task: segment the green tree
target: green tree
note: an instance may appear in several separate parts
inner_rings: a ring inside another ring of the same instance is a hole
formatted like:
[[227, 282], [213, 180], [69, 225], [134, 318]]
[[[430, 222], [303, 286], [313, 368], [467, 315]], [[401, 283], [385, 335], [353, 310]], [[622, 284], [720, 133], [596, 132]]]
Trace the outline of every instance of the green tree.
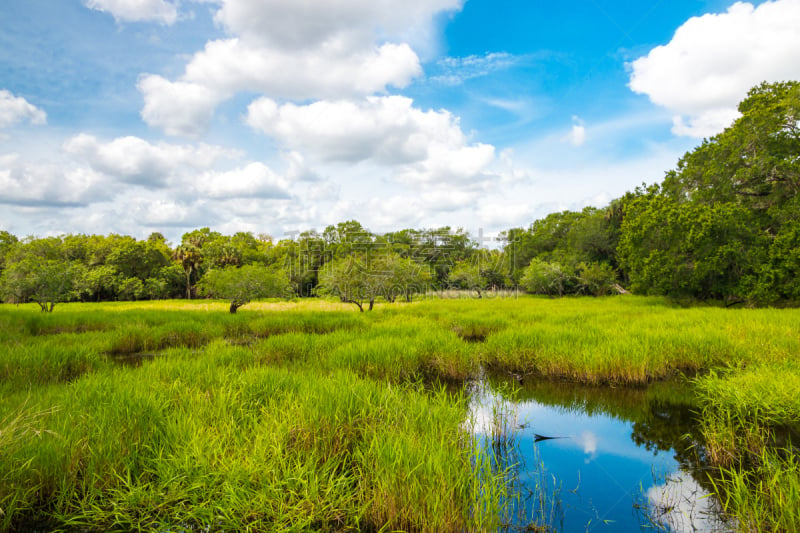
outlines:
[[[581, 231], [575, 232], [574, 228], [592, 212], [593, 208], [588, 208], [583, 213], [568, 211], [550, 214], [543, 219], [537, 220], [527, 229], [515, 228], [504, 233], [502, 237], [506, 242], [504, 252], [510, 259], [510, 276], [514, 283], [521, 283], [521, 279], [532, 259], [537, 258], [543, 261], [570, 265], [583, 260], [596, 260], [586, 254], [584, 248], [590, 252], [602, 253], [609, 245], [597, 224], [593, 225], [588, 224]], [[579, 246], [581, 251], [575, 251]]]
[[125, 278], [120, 279], [118, 287], [118, 296], [120, 300], [138, 300], [145, 296], [144, 283], [139, 278], [133, 277]]
[[612, 225], [611, 220], [607, 215], [607, 209], [598, 209], [591, 207], [587, 207], [582, 212], [580, 217], [572, 224], [566, 237], [565, 247], [566, 251], [565, 256], [571, 258], [571, 263], [575, 265], [582, 262], [589, 263], [596, 263], [600, 262], [612, 265], [617, 265], [616, 248], [618, 241], [618, 233]]
[[613, 268], [607, 263], [582, 263], [578, 265], [577, 288], [578, 292], [593, 296], [603, 296], [615, 293], [615, 285], [617, 281], [617, 275]]
[[722, 299], [729, 302], [738, 301], [749, 292], [747, 282], [757, 271], [765, 250], [759, 243], [760, 238], [752, 211], [731, 203], [714, 205], [692, 202], [677, 202], [671, 197], [660, 193], [654, 186], [648, 195], [640, 197], [631, 205], [622, 227], [622, 235], [618, 249], [622, 266], [627, 270], [633, 292], [705, 299]]
[[520, 285], [524, 287], [527, 292], [534, 294], [538, 294], [561, 297], [569, 293], [573, 292], [576, 284], [576, 277], [574, 271], [570, 268], [556, 262], [548, 262], [537, 258], [533, 258], [525, 270], [523, 276], [520, 281]]
[[489, 282], [487, 278], [483, 273], [479, 264], [471, 264], [467, 261], [460, 261], [451, 269], [448, 280], [451, 284], [463, 289], [476, 291], [478, 298], [482, 298], [482, 294]]
[[738, 105], [742, 116], [723, 132], [707, 140], [680, 160], [676, 171], [668, 173], [664, 183], [664, 191], [680, 201], [686, 199], [708, 204], [731, 202], [764, 214], [772, 208], [778, 208], [797, 195], [800, 185], [800, 83], [792, 81], [779, 83], [764, 83], [750, 90], [747, 97]]
[[117, 293], [119, 278], [119, 274], [116, 268], [110, 265], [100, 265], [92, 268], [88, 268], [79, 283], [79, 292], [81, 299], [87, 299], [93, 301], [101, 301], [101, 299], [109, 299], [114, 298]]
[[151, 300], [167, 298], [169, 294], [169, 289], [168, 282], [161, 278], [147, 278], [143, 284], [141, 295]]
[[362, 226], [358, 221], [351, 220], [344, 222], [340, 222], [336, 226], [330, 225], [325, 229], [322, 235], [325, 245], [326, 250], [330, 252], [334, 258], [340, 258], [345, 257], [353, 253], [367, 253], [373, 249], [373, 245], [375, 241], [375, 236], [367, 229]]
[[39, 305], [42, 312], [52, 312], [57, 303], [69, 301], [77, 297], [77, 285], [84, 273], [84, 267], [78, 262], [68, 262], [43, 258], [32, 255], [10, 264], [3, 272], [0, 284], [5, 299], [11, 299], [17, 303], [33, 301]]
[[755, 301], [765, 303], [776, 303], [781, 301], [800, 302], [800, 221], [788, 221], [781, 226], [778, 233], [771, 242], [767, 254], [767, 258], [760, 267], [757, 275], [753, 281], [752, 297]]
[[204, 258], [200, 248], [191, 244], [182, 244], [176, 248], [173, 254], [173, 259], [177, 261], [182, 267], [185, 273], [186, 285], [186, 298], [191, 300], [192, 279], [193, 275], [197, 276], [200, 266], [203, 262]]
[[394, 302], [398, 296], [402, 296], [407, 302], [411, 302], [414, 294], [425, 293], [433, 280], [433, 276], [428, 265], [418, 262], [406, 257], [402, 257], [398, 254], [391, 252], [379, 256], [375, 261], [373, 276], [380, 277], [377, 281], [383, 285], [380, 294], [389, 302]]
[[20, 240], [15, 236], [6, 231], [0, 231], [0, 274], [3, 270], [5, 265], [5, 260], [6, 256], [11, 250]]
[[377, 298], [385, 286], [385, 277], [380, 273], [376, 273], [374, 269], [375, 265], [371, 263], [368, 254], [353, 254], [326, 263], [319, 272], [319, 284], [317, 288], [317, 293], [323, 295], [335, 295], [344, 303], [352, 303], [358, 307], [360, 311], [364, 312], [364, 305], [368, 303], [370, 312]]
[[241, 268], [231, 267], [209, 270], [200, 281], [199, 285], [203, 294], [210, 297], [230, 300], [229, 312], [234, 313], [241, 307], [254, 299], [285, 296], [289, 287], [289, 281], [284, 271], [277, 269], [272, 269], [259, 265], [246, 265]]

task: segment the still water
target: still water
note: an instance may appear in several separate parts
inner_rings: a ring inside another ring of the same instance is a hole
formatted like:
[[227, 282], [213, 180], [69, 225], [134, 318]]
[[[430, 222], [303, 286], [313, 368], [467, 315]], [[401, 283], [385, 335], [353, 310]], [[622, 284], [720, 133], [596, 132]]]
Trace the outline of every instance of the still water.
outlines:
[[686, 385], [661, 384], [645, 389], [594, 387], [547, 382], [520, 383], [508, 379], [488, 378], [474, 387], [470, 423], [475, 433], [485, 438], [501, 468], [509, 468], [509, 481], [516, 494], [506, 521], [508, 531], [561, 531], [566, 532], [617, 531], [726, 532], [734, 528], [720, 516], [717, 500], [707, 492], [710, 487], [696, 433], [696, 421], [690, 409]]

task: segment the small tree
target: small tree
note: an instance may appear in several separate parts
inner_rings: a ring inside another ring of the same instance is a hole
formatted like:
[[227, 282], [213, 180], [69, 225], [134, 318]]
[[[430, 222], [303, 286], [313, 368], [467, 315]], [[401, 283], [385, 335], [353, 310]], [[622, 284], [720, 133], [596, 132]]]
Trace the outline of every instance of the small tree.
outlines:
[[533, 258], [526, 269], [520, 283], [528, 292], [535, 294], [541, 294], [560, 297], [570, 292], [575, 282], [575, 274], [571, 269], [555, 262], [550, 263], [539, 259]]
[[363, 313], [365, 303], [369, 303], [369, 311], [373, 308], [375, 300], [384, 286], [385, 281], [372, 270], [368, 256], [354, 254], [325, 264], [319, 273], [319, 285], [317, 289], [317, 294], [326, 294], [338, 296], [342, 302], [355, 304]]
[[616, 273], [612, 267], [605, 263], [581, 263], [578, 267], [579, 272], [578, 279], [578, 290], [582, 293], [594, 296], [604, 296], [614, 293], [614, 286], [617, 281]]
[[289, 288], [289, 281], [285, 273], [280, 270], [269, 269], [260, 265], [247, 265], [240, 268], [231, 267], [220, 269], [211, 270], [206, 273], [199, 284], [203, 294], [210, 297], [230, 300], [230, 313], [236, 313], [238, 308], [248, 303], [253, 299], [284, 296]]
[[77, 286], [84, 273], [82, 265], [60, 261], [43, 259], [36, 257], [28, 257], [11, 265], [4, 270], [0, 283], [4, 298], [11, 299], [17, 303], [33, 301], [39, 305], [42, 312], [52, 312], [56, 303], [69, 301], [77, 295]]
[[145, 291], [143, 282], [140, 279], [133, 277], [121, 279], [119, 282], [118, 289], [118, 296], [120, 300], [137, 300], [143, 297]]
[[402, 295], [407, 302], [411, 302], [414, 294], [424, 292], [428, 286], [433, 280], [433, 276], [428, 266], [417, 262], [409, 258], [404, 258], [394, 252], [379, 257], [374, 266], [375, 276], [381, 276], [382, 287], [380, 293], [386, 300], [393, 303], [397, 296]]
[[87, 270], [85, 274], [80, 281], [79, 285], [80, 298], [100, 301], [102, 296], [109, 298], [118, 292], [119, 276], [117, 269], [110, 265], [99, 265]]
[[166, 280], [159, 278], [147, 278], [144, 283], [142, 295], [152, 300], [165, 298], [168, 293], [168, 285]]
[[451, 271], [448, 278], [451, 284], [457, 285], [468, 290], [476, 290], [478, 298], [482, 298], [482, 290], [488, 285], [488, 279], [483, 274], [478, 264], [473, 265], [468, 264], [465, 260], [457, 263]]
[[186, 279], [186, 289], [187, 299], [191, 299], [191, 290], [192, 286], [191, 282], [192, 274], [197, 272], [204, 260], [203, 255], [199, 247], [192, 244], [182, 244], [176, 248], [173, 254], [173, 259], [180, 263], [185, 273]]

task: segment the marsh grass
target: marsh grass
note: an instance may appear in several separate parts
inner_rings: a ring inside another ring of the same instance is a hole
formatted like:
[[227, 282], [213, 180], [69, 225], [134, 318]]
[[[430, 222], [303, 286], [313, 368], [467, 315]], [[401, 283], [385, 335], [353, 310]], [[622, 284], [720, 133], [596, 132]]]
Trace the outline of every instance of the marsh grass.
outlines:
[[425, 393], [413, 385], [389, 388], [346, 371], [311, 380], [309, 375], [262, 367], [240, 372], [191, 360], [161, 358], [133, 372], [118, 371], [87, 377], [69, 391], [55, 393], [69, 415], [49, 422], [61, 438], [19, 447], [14, 457], [29, 457], [29, 467], [19, 474], [36, 473], [37, 497], [28, 508], [46, 515], [53, 523], [73, 528], [146, 530], [179, 524], [227, 530], [383, 529], [433, 531], [459, 531], [467, 527], [475, 477], [470, 466], [472, 449], [464, 444], [460, 428], [464, 403], [443, 392]]
[[[3, 530], [24, 527], [104, 531], [199, 529], [247, 531], [370, 530], [453, 531], [493, 529], [499, 511], [497, 500], [486, 502], [486, 513], [473, 513], [478, 484], [502, 484], [502, 479], [472, 460], [477, 449], [461, 428], [466, 402], [465, 395], [417, 380], [452, 373], [445, 361], [453, 345], [465, 350], [452, 331], [419, 331], [411, 352], [398, 342], [381, 347], [380, 338], [391, 330], [390, 323], [376, 325], [373, 333], [358, 332], [366, 326], [344, 315], [330, 317], [253, 315], [247, 318], [156, 311], [154, 317], [135, 309], [123, 320], [112, 314], [103, 330], [28, 337], [22, 327], [6, 360], [8, 396], [0, 403], [3, 411], [34, 385], [39, 437], [15, 440], [0, 463], [0, 496]], [[103, 353], [127, 354], [159, 349], [159, 356], [134, 369], [115, 366]], [[268, 321], [273, 332], [247, 345], [231, 345], [225, 338], [233, 332], [257, 332]], [[17, 417], [4, 419], [4, 434], [19, 433]], [[91, 361], [68, 379], [60, 375], [85, 359]], [[103, 320], [102, 315], [84, 315], [81, 320]], [[61, 406], [57, 417], [44, 406]]]
[[[799, 425], [800, 389], [798, 310], [679, 308], [662, 299], [623, 296], [612, 298], [426, 298], [411, 304], [378, 304], [372, 313], [358, 313], [353, 306], [330, 300], [254, 302], [232, 316], [225, 301], [179, 301], [60, 305], [54, 314], [40, 314], [35, 306], [0, 306], [0, 440], [14, 434], [14, 445], [0, 449], [0, 531], [36, 524], [75, 530], [342, 530], [477, 531], [497, 529], [513, 498], [506, 471], [498, 467], [496, 451], [485, 450], [462, 428], [468, 405], [464, 382], [481, 375], [482, 367], [526, 383], [532, 376], [560, 381], [635, 387], [685, 374], [699, 376], [680, 399], [703, 414], [704, 450], [716, 464], [715, 484], [727, 511], [755, 530], [763, 523], [775, 530], [796, 530], [799, 477], [794, 445], [773, 438], [774, 428]], [[117, 366], [114, 357], [135, 357], [152, 353], [137, 366]], [[634, 410], [640, 390], [629, 399]]]

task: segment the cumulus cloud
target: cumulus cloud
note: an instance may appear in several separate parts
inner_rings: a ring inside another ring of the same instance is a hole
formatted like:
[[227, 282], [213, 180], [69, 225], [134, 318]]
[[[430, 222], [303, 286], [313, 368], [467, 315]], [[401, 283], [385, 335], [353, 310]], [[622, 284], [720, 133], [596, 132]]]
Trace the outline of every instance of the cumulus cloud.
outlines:
[[461, 8], [463, 0], [407, 0], [401, 3], [390, 0], [340, 0], [333, 2], [320, 2], [316, 0], [222, 0], [222, 6], [214, 18], [234, 35], [239, 35], [250, 41], [262, 43], [271, 47], [291, 50], [314, 49], [325, 43], [333, 42], [348, 43], [352, 46], [365, 46], [377, 41], [414, 41], [413, 32], [429, 33], [428, 27], [434, 23], [434, 16], [443, 11], [455, 11]]
[[397, 175], [399, 181], [409, 184], [439, 184], [443, 183], [460, 184], [468, 184], [492, 179], [496, 177], [487, 173], [487, 169], [494, 159], [495, 151], [493, 146], [480, 143], [470, 146], [450, 147], [443, 145], [430, 146], [428, 158], [417, 163], [411, 164], [401, 168]]
[[304, 151], [323, 161], [355, 163], [368, 160], [381, 165], [397, 166], [396, 177], [402, 181], [419, 183], [466, 182], [480, 178], [488, 165], [494, 160], [494, 147], [480, 143], [470, 144], [460, 127], [458, 119], [446, 111], [423, 111], [413, 107], [411, 99], [399, 96], [370, 97], [360, 101], [321, 101], [306, 105], [285, 104], [280, 105], [268, 98], [257, 99], [249, 106], [246, 120], [248, 124], [274, 138], [287, 148]]
[[87, 8], [111, 14], [118, 22], [123, 21], [132, 22], [149, 21], [158, 22], [165, 25], [173, 25], [177, 19], [177, 9], [175, 4], [164, 0], [84, 0]]
[[678, 29], [669, 43], [655, 48], [647, 55], [631, 62], [630, 87], [634, 92], [647, 95], [653, 103], [675, 112], [673, 132], [678, 135], [701, 137], [716, 134], [729, 125], [738, 115], [736, 108], [749, 89], [763, 81], [781, 81], [800, 77], [800, 0], [774, 0], [755, 7], [750, 3], [736, 2], [724, 13], [691, 18]]
[[238, 92], [259, 92], [271, 98], [295, 101], [359, 97], [385, 92], [389, 87], [403, 88], [422, 73], [419, 57], [412, 47], [416, 35], [428, 35], [438, 13], [460, 9], [462, 0], [410, 0], [401, 4], [388, 0], [348, 0], [333, 2], [320, 2], [312, 0], [221, 0], [214, 19], [230, 33], [230, 38], [209, 41], [188, 63], [182, 76], [174, 82], [152, 74], [142, 75], [138, 87], [145, 100], [142, 118], [149, 125], [161, 128], [169, 135], [197, 136], [206, 131], [215, 107]]
[[22, 206], [40, 206], [67, 207], [84, 206], [93, 202], [102, 201], [110, 197], [105, 176], [86, 168], [74, 168], [66, 169], [54, 164], [26, 164], [11, 160], [7, 162], [11, 163], [10, 168], [0, 168], [0, 204], [6, 204]]
[[148, 125], [161, 128], [169, 135], [192, 137], [198, 137], [206, 131], [218, 103], [226, 98], [226, 94], [210, 89], [204, 85], [188, 82], [172, 82], [158, 75], [142, 75], [139, 80], [137, 86], [144, 98], [145, 103], [140, 115]]
[[17, 123], [27, 120], [32, 124], [39, 125], [46, 123], [46, 113], [42, 110], [31, 104], [21, 97], [16, 97], [7, 90], [0, 90], [0, 129], [9, 127]]
[[292, 151], [281, 154], [287, 165], [286, 176], [290, 181], [311, 182], [320, 182], [322, 179], [313, 169], [309, 168], [301, 154], [295, 151]]
[[[186, 68], [182, 84], [205, 88], [208, 93], [207, 101], [213, 108], [216, 104], [210, 94], [220, 100], [239, 91], [257, 91], [274, 97], [295, 100], [334, 98], [383, 92], [389, 86], [403, 88], [422, 73], [418, 57], [408, 45], [388, 43], [381, 45], [352, 49], [337, 42], [326, 42], [311, 50], [298, 50], [272, 49], [259, 45], [254, 45], [241, 38], [209, 41], [202, 52], [197, 52]], [[167, 101], [182, 101], [184, 91], [169, 92], [169, 87], [162, 82], [161, 86], [149, 86], [151, 95], [157, 94]], [[192, 108], [204, 102], [187, 102]]]
[[94, 170], [105, 174], [119, 181], [149, 187], [164, 187], [177, 175], [189, 171], [193, 172], [211, 167], [218, 159], [236, 154], [219, 147], [201, 144], [197, 146], [185, 145], [176, 145], [164, 143], [154, 144], [137, 137], [121, 137], [105, 143], [90, 135], [80, 134], [65, 142], [63, 147], [65, 152], [79, 159]]
[[482, 195], [482, 191], [475, 189], [462, 188], [455, 190], [449, 187], [442, 187], [422, 191], [422, 192], [414, 197], [424, 211], [420, 211], [420, 215], [433, 211], [438, 212], [453, 212], [473, 205], [478, 202]]
[[477, 209], [477, 213], [479, 221], [488, 228], [507, 228], [517, 226], [520, 220], [525, 221], [530, 219], [532, 211], [531, 206], [526, 203], [513, 203], [513, 200], [509, 201], [501, 201], [507, 199], [493, 198], [488, 202], [479, 202]]
[[372, 198], [366, 204], [364, 211], [372, 213], [369, 223], [371, 229], [395, 231], [399, 228], [403, 228], [419, 226], [423, 222], [426, 212], [425, 206], [416, 198], [405, 195], [396, 195], [385, 198]]
[[256, 197], [261, 198], [289, 198], [289, 183], [287, 179], [276, 174], [264, 164], [255, 161], [244, 167], [225, 172], [206, 172], [198, 178], [196, 188], [204, 196], [215, 199], [222, 199]]
[[168, 227], [177, 227], [181, 228], [198, 227], [208, 224], [209, 217], [205, 213], [203, 202], [184, 202], [169, 198], [141, 196], [134, 199], [127, 208], [127, 215], [138, 225], [161, 228]]

